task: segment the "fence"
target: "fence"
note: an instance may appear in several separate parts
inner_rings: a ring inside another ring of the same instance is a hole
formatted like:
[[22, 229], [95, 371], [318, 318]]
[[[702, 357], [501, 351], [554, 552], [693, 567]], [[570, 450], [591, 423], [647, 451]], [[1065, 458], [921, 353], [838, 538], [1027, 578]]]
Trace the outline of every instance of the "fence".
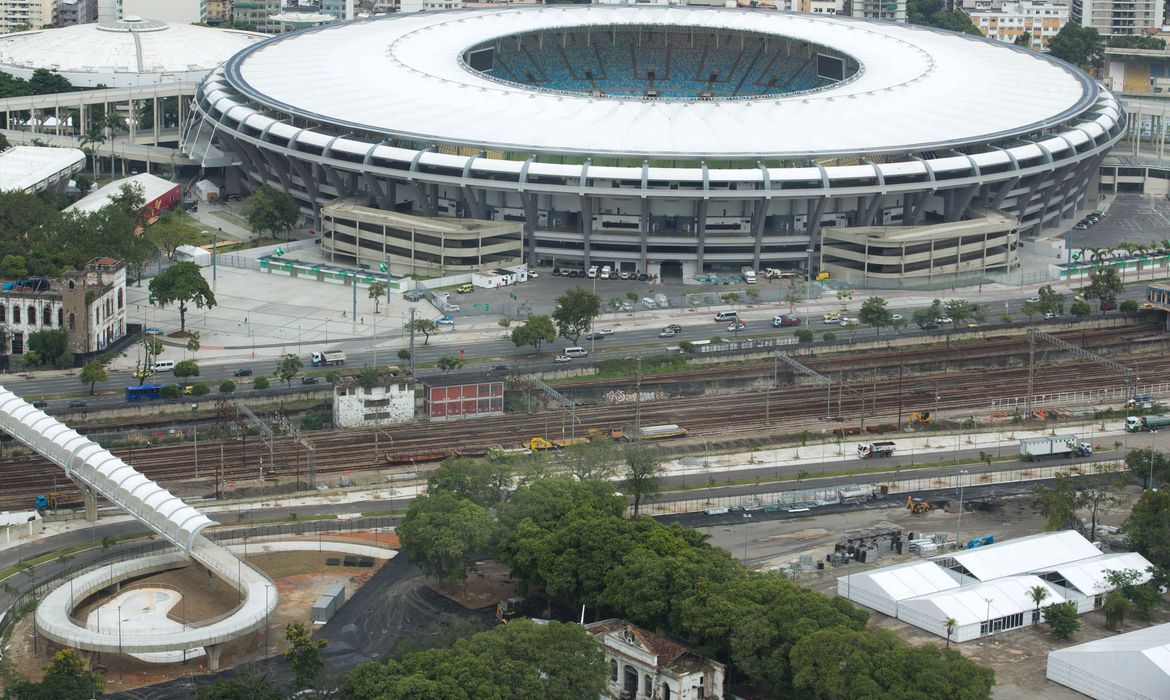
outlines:
[[[72, 565], [61, 565], [59, 559], [39, 564], [32, 568], [32, 576], [22, 573], [14, 574], [1, 583], [17, 588], [10, 583], [12, 578], [28, 576], [34, 587], [21, 592], [0, 616], [0, 639], [4, 638], [10, 628], [25, 614], [34, 610], [37, 602], [47, 593], [68, 580], [122, 562], [160, 554], [173, 553], [177, 551], [170, 543], [159, 539], [119, 548], [119, 551], [105, 551], [98, 561]], [[321, 541], [322, 534], [331, 533], [345, 534], [362, 531], [379, 531], [398, 526], [398, 518], [391, 516], [378, 516], [339, 520], [326, 520], [269, 524], [249, 527], [217, 528], [203, 534], [218, 544], [230, 544], [247, 540], [277, 541], [316, 536]], [[36, 577], [37, 569], [54, 565], [58, 567], [56, 572], [39, 582]]]
[[[1042, 394], [1033, 394], [1032, 407], [1077, 404], [1085, 405], [1122, 403], [1131, 397], [1125, 387], [1115, 387]], [[1014, 413], [1017, 408], [1022, 409], [1027, 405], [1027, 396], [1016, 396], [991, 400], [992, 410], [1006, 410]], [[1170, 389], [1170, 382], [1136, 386], [1133, 395], [1164, 396]]]

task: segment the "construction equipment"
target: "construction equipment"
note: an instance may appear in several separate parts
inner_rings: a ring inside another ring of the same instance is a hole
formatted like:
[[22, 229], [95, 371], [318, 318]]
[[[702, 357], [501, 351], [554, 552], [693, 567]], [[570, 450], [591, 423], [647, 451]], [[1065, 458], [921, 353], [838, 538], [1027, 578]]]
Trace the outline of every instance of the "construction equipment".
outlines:
[[906, 504], [906, 508], [915, 514], [922, 514], [931, 512], [933, 509], [929, 502], [923, 499], [908, 496]]
[[590, 440], [602, 437], [607, 438], [616, 442], [626, 440], [623, 429], [619, 428], [609, 428], [605, 429], [597, 428], [589, 428], [587, 432]]
[[501, 624], [505, 624], [509, 621], [522, 615], [523, 610], [526, 600], [524, 597], [512, 597], [499, 602], [496, 607], [496, 619]]
[[933, 417], [929, 411], [918, 411], [909, 413], [908, 422], [910, 426], [921, 425], [929, 425], [933, 423]]
[[564, 438], [549, 440], [542, 437], [534, 437], [529, 440], [522, 443], [523, 447], [535, 452], [544, 450], [559, 449], [587, 443], [589, 439], [585, 437], [571, 438]]

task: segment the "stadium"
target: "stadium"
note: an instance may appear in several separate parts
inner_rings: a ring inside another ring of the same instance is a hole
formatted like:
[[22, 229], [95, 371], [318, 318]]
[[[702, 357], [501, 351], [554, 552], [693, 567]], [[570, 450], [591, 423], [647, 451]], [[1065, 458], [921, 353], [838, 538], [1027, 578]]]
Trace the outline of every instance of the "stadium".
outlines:
[[1095, 184], [1099, 163], [1124, 132], [1125, 118], [1116, 99], [1083, 73], [1047, 56], [991, 41], [921, 27], [830, 16], [688, 7], [577, 5], [417, 13], [341, 23], [267, 39], [241, 51], [202, 82], [181, 146], [233, 191], [268, 184], [295, 196], [321, 232], [324, 251], [338, 262], [391, 265], [396, 274], [490, 268], [517, 262], [570, 269], [599, 264], [678, 279], [742, 266], [824, 270], [853, 283], [877, 286], [1011, 271], [1021, 242], [1075, 213]]

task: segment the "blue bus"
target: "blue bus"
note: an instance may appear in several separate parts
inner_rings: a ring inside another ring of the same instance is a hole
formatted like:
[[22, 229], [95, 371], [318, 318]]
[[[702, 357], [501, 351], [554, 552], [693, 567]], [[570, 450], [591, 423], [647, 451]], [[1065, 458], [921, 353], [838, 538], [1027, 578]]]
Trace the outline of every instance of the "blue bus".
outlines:
[[145, 384], [141, 386], [132, 386], [126, 388], [126, 398], [128, 402], [135, 402], [143, 400], [156, 400], [161, 398], [161, 390], [164, 385], [160, 384]]

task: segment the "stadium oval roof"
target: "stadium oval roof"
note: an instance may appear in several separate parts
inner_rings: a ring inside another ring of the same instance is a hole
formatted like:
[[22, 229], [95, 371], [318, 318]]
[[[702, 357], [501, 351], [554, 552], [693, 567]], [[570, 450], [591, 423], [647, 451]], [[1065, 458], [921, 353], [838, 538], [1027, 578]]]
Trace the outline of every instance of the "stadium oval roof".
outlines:
[[26, 78], [39, 68], [57, 71], [77, 86], [94, 87], [100, 83], [110, 87], [124, 87], [169, 82], [198, 80], [239, 51], [265, 36], [260, 34], [126, 17], [121, 20], [15, 33], [0, 36], [0, 71]]
[[[1047, 56], [984, 39], [903, 24], [869, 22], [832, 16], [690, 7], [573, 5], [417, 13], [341, 23], [273, 38], [246, 49], [227, 63], [227, 77], [232, 86], [261, 105], [342, 128], [431, 143], [543, 153], [661, 157], [750, 158], [900, 152], [982, 143], [1038, 131], [1082, 114], [1097, 100], [1098, 86], [1082, 73]], [[848, 80], [813, 93], [703, 101], [620, 99], [510, 85], [471, 70], [461, 59], [466, 50], [492, 39], [541, 30], [561, 30], [614, 25], [766, 33], [835, 48], [857, 60], [862, 69]]]

